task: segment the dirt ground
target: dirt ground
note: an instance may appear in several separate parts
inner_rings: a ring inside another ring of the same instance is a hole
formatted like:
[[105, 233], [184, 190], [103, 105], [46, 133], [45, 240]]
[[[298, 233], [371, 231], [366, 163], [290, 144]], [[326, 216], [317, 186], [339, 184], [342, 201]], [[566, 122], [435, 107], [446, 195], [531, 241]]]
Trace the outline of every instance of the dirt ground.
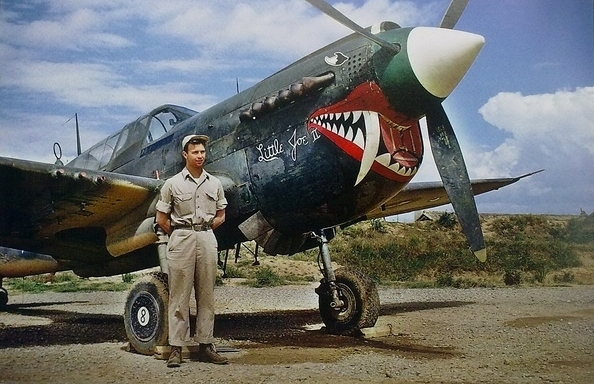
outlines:
[[217, 315], [215, 332], [220, 341], [218, 346], [232, 362], [226, 366], [217, 366], [186, 359], [180, 368], [168, 369], [163, 360], [126, 351], [126, 341], [122, 315], [126, 292], [16, 294], [11, 296], [7, 312], [0, 314], [0, 383], [52, 382], [79, 383], [177, 382], [258, 383], [353, 383], [366, 382], [413, 383], [591, 383], [594, 376], [594, 286], [543, 288], [453, 289], [380, 289], [381, 313], [376, 327], [360, 338], [332, 336], [324, 333], [317, 310], [317, 297], [312, 284], [271, 288], [254, 288], [227, 286], [217, 288]]

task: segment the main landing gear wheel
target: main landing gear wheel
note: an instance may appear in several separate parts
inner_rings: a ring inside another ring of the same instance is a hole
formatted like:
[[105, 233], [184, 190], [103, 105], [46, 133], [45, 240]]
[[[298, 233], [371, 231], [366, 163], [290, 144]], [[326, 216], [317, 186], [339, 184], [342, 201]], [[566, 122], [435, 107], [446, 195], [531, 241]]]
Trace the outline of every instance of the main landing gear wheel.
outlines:
[[168, 300], [168, 290], [167, 275], [160, 272], [156, 272], [148, 275], [133, 286], [126, 300], [124, 315], [124, 323], [127, 337], [132, 348], [139, 353], [147, 355], [154, 354], [156, 346], [167, 344], [168, 332], [168, 318], [167, 314]]
[[322, 319], [329, 333], [341, 335], [349, 335], [356, 334], [362, 328], [370, 327], [374, 326], [379, 316], [380, 303], [379, 296], [375, 283], [366, 275], [361, 271], [347, 267], [338, 269], [335, 272], [338, 297], [343, 304], [341, 307], [333, 306], [333, 299], [330, 284], [323, 279], [320, 286], [316, 290], [319, 296], [319, 308]]

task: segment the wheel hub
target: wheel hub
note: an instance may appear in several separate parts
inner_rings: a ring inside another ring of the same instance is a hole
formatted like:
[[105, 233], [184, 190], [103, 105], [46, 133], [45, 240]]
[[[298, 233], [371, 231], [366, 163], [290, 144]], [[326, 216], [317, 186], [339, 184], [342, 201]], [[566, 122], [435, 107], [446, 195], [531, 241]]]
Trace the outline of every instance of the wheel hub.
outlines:
[[343, 322], [347, 322], [353, 317], [356, 312], [356, 300], [355, 295], [351, 289], [346, 285], [341, 283], [337, 283], [336, 285], [338, 296], [343, 305], [334, 307], [332, 313], [334, 318], [338, 321]]
[[159, 322], [159, 307], [157, 302], [153, 296], [146, 292], [139, 292], [134, 298], [130, 312], [130, 322], [133, 333], [140, 341], [144, 342], [152, 339], [155, 335], [157, 331]]

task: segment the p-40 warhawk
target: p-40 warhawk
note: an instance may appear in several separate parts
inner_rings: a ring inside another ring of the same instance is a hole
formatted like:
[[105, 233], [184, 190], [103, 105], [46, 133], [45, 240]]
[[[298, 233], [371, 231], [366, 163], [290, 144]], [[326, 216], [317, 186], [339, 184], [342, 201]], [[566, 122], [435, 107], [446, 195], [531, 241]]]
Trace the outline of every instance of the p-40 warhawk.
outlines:
[[[0, 259], [0, 277], [13, 277], [67, 270], [84, 277], [123, 274], [160, 265], [158, 238], [154, 230], [155, 206], [163, 181], [183, 168], [180, 152], [181, 139], [188, 134], [207, 134], [210, 138], [207, 170], [221, 179], [229, 204], [226, 211], [226, 222], [216, 232], [220, 250], [231, 250], [252, 239], [269, 255], [292, 254], [318, 246], [320, 251], [322, 280], [318, 289], [320, 314], [328, 330], [342, 334], [374, 325], [379, 315], [379, 297], [373, 281], [348, 267], [333, 271], [328, 244], [338, 227], [361, 221], [452, 203], [471, 249], [481, 261], [487, 256], [473, 195], [514, 183], [522, 177], [470, 181], [456, 137], [441, 104], [467, 72], [485, 42], [479, 35], [452, 30], [466, 1], [453, 1], [440, 28], [402, 28], [388, 21], [364, 30], [325, 3], [308, 0], [326, 13], [353, 28], [355, 32], [307, 56], [248, 89], [200, 113], [170, 104], [158, 107], [90, 148], [65, 166], [0, 157], [0, 246], [13, 249]], [[155, 346], [166, 344], [167, 277], [161, 271], [134, 285], [125, 304], [125, 327], [132, 346], [141, 353], [151, 353]], [[420, 168], [424, 150], [419, 121], [425, 116], [427, 121], [430, 143], [443, 182], [408, 184]], [[7, 291], [2, 289], [0, 303], [7, 303]]]

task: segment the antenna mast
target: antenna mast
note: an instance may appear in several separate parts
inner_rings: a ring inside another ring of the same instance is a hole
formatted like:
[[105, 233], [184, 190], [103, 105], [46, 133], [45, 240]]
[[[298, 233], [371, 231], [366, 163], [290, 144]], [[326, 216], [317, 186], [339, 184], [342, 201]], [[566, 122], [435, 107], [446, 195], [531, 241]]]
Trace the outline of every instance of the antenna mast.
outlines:
[[75, 113], [76, 130], [77, 148], [77, 155], [80, 155], [82, 151], [81, 150], [81, 144], [80, 137], [78, 120], [77, 113]]

